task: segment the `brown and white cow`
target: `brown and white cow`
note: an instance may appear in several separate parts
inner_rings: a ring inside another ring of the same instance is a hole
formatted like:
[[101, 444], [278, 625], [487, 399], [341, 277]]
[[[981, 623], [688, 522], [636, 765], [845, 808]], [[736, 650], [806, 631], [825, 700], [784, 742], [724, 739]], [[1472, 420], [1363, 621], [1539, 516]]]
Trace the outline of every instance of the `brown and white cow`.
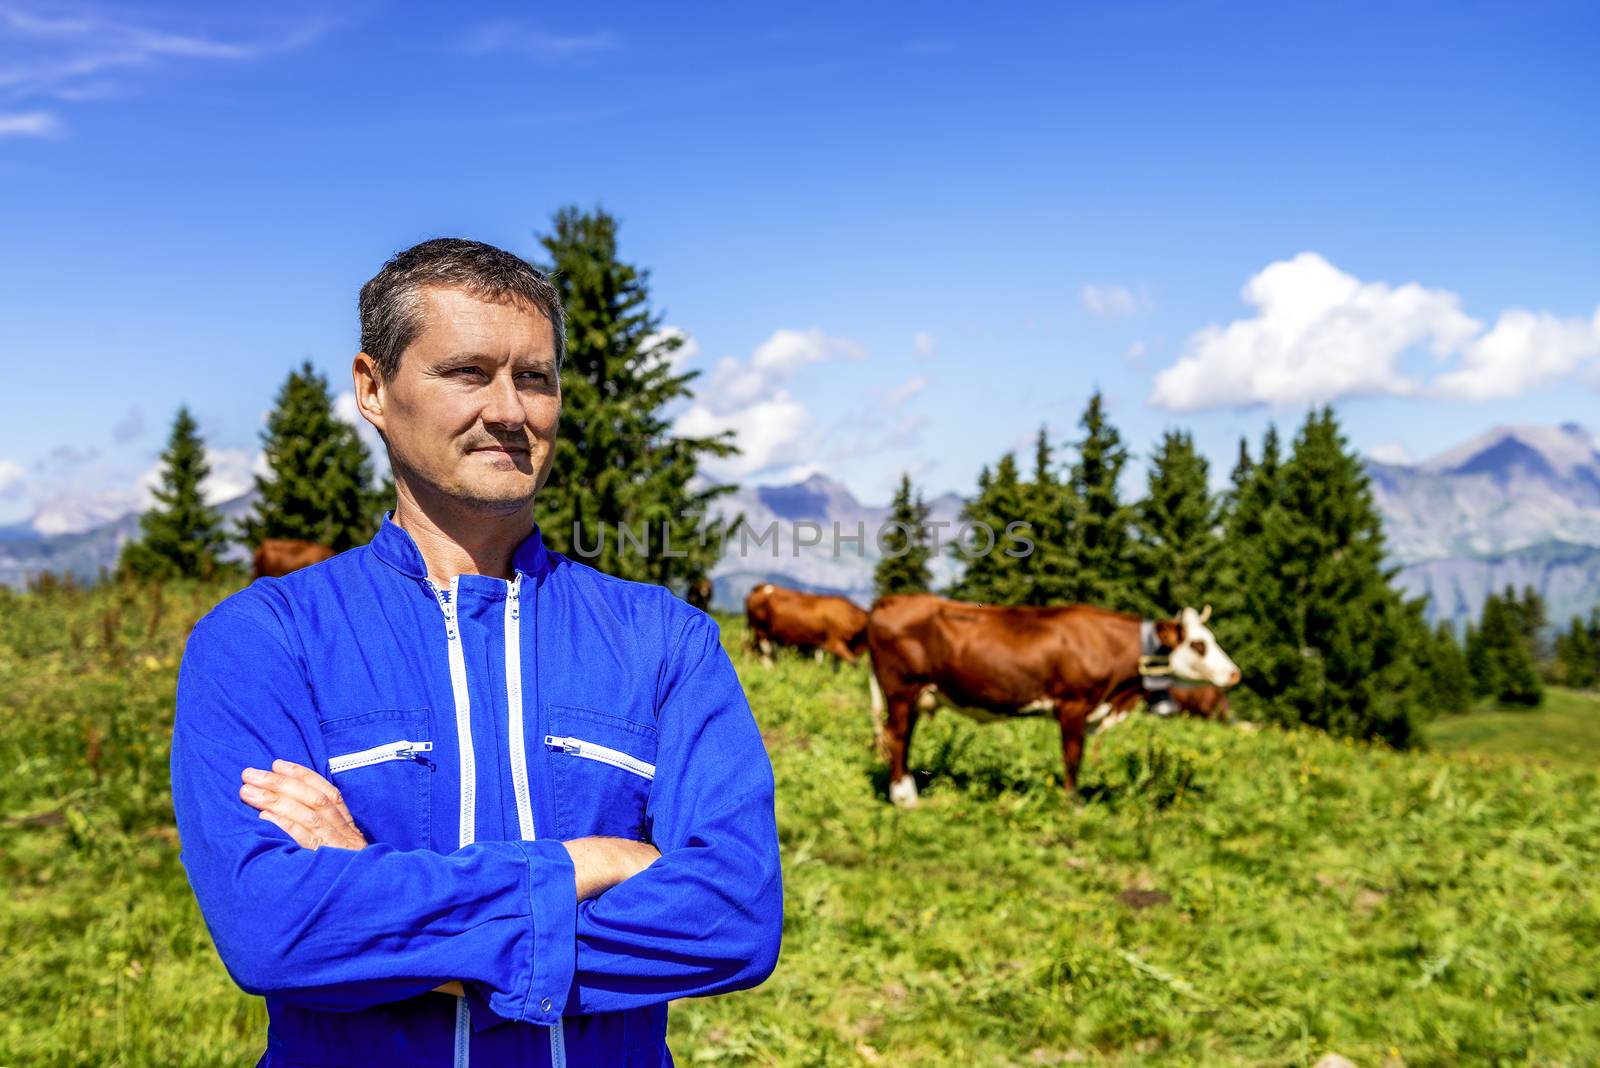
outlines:
[[842, 596], [813, 594], [765, 583], [757, 586], [747, 595], [745, 605], [752, 649], [760, 653], [764, 663], [771, 666], [773, 649], [787, 645], [813, 654], [820, 660], [824, 651], [849, 664], [855, 664], [866, 648], [867, 612]]
[[1055, 716], [1060, 725], [1067, 796], [1073, 797], [1087, 723], [1097, 709], [1132, 705], [1141, 690], [1140, 658], [1154, 652], [1165, 656], [1175, 677], [1224, 686], [1236, 684], [1240, 674], [1206, 626], [1206, 615], [1186, 607], [1177, 619], [1149, 620], [1085, 605], [1049, 606], [991, 606], [948, 600], [928, 593], [882, 597], [873, 605], [868, 626], [875, 725], [891, 770], [890, 800], [910, 808], [917, 800], [916, 786], [906, 767], [909, 745], [918, 714], [945, 705], [982, 721], [1035, 714]]
[[1174, 685], [1170, 691], [1170, 696], [1184, 713], [1203, 719], [1227, 721], [1232, 718], [1231, 706], [1226, 693], [1222, 688], [1213, 685], [1195, 686]]
[[709, 611], [711, 601], [714, 591], [713, 581], [708, 577], [702, 575], [690, 582], [686, 588], [685, 599], [690, 605], [703, 611]]
[[265, 538], [253, 553], [252, 581], [262, 577], [281, 577], [301, 568], [323, 561], [337, 555], [333, 549], [316, 542], [299, 539], [277, 538]]

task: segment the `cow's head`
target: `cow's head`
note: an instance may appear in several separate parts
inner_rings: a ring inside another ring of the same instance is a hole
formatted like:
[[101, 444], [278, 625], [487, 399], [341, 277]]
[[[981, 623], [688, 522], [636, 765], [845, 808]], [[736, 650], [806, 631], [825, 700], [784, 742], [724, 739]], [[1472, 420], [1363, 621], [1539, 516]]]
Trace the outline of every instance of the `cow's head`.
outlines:
[[1164, 620], [1158, 623], [1158, 636], [1171, 650], [1169, 661], [1173, 674], [1180, 678], [1210, 683], [1222, 687], [1235, 685], [1240, 680], [1240, 673], [1236, 665], [1223, 651], [1206, 625], [1212, 609], [1208, 605], [1200, 613], [1186, 606], [1176, 621]]

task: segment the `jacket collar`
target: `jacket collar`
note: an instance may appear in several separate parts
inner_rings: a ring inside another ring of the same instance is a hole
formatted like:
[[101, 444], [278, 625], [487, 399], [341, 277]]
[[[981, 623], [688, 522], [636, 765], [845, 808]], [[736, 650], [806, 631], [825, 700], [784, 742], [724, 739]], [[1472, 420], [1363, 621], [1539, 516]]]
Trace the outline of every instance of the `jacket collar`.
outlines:
[[[427, 578], [426, 563], [415, 541], [407, 531], [394, 522], [392, 509], [385, 512], [379, 529], [370, 542], [370, 548], [378, 557], [404, 575], [419, 580]], [[536, 577], [543, 575], [550, 567], [550, 552], [544, 545], [539, 525], [535, 522], [531, 532], [514, 550], [512, 560], [514, 570], [525, 575]]]

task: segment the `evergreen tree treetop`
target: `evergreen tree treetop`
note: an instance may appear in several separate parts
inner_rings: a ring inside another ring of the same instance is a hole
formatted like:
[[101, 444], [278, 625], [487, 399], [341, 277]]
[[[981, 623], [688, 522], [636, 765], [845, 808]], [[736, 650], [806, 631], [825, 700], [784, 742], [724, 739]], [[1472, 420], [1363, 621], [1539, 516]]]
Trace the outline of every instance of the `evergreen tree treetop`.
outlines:
[[903, 473], [894, 495], [891, 506], [890, 529], [882, 538], [884, 553], [875, 567], [874, 585], [877, 596], [928, 591], [932, 582], [929, 564], [931, 552], [927, 536], [927, 526], [930, 510], [920, 493], [915, 492], [908, 474]]
[[204, 500], [204, 483], [211, 471], [197, 425], [186, 405], [179, 408], [162, 458], [159, 484], [153, 491], [154, 505], [140, 517], [140, 536], [123, 548], [118, 570], [138, 578], [212, 577], [216, 573], [227, 542], [221, 515]]
[[676, 370], [670, 357], [683, 340], [662, 327], [661, 316], [650, 307], [648, 272], [620, 259], [617, 220], [607, 212], [566, 207], [555, 214], [551, 231], [540, 239], [548, 260], [544, 269], [561, 294], [567, 322], [567, 359], [561, 375], [562, 409], [551, 474], [535, 505], [545, 540], [555, 550], [619, 577], [671, 585], [691, 583], [708, 574], [719, 558], [723, 541], [736, 524], [710, 519], [713, 503], [737, 486], [713, 483], [700, 472], [704, 461], [738, 454], [732, 430], [698, 437], [673, 434], [666, 406], [693, 396], [689, 384], [700, 372]]
[[372, 459], [353, 426], [336, 415], [328, 381], [308, 360], [290, 374], [279, 391], [261, 438], [269, 474], [254, 477], [258, 498], [253, 512], [239, 523], [240, 540], [253, 547], [266, 538], [294, 538], [318, 542], [338, 552], [369, 541], [376, 529], [382, 510], [394, 501], [381, 499], [374, 483]]

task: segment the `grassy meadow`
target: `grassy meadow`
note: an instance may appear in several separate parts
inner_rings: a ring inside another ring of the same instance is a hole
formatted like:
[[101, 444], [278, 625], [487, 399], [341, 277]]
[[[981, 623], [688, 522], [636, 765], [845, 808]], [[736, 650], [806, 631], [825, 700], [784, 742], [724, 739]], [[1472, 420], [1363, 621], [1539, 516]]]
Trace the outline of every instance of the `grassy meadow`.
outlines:
[[[1556, 690], [1540, 712], [1486, 712], [1432, 725], [1429, 752], [1399, 754], [1304, 733], [1134, 719], [1090, 743], [1079, 802], [1064, 803], [1056, 729], [1045, 721], [978, 727], [946, 712], [921, 723], [912, 756], [924, 802], [910, 813], [886, 804], [886, 774], [870, 753], [863, 670], [835, 671], [789, 655], [769, 671], [739, 651], [742, 623], [723, 626], [775, 764], [786, 878], [786, 935], [777, 974], [756, 991], [674, 1005], [672, 1045], [679, 1064], [827, 1065], [1308, 1064], [1332, 1050], [1364, 1065], [1600, 1064], [1600, 900], [1592, 873], [1600, 834], [1600, 701]], [[0, 814], [0, 990], [0, 1065], [251, 1066], [264, 1044], [265, 1008], [232, 986], [211, 945], [178, 862], [167, 777], [175, 670], [187, 627], [222, 594], [218, 587], [178, 585], [0, 597]]]

